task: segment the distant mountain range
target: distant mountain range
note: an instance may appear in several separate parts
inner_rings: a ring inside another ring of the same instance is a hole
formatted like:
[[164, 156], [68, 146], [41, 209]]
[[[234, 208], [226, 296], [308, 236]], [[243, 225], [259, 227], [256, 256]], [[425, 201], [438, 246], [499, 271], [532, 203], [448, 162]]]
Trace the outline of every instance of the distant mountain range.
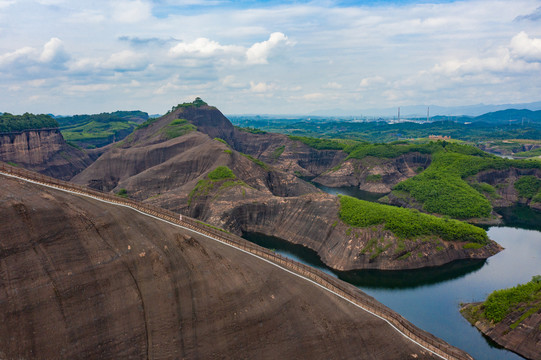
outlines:
[[[481, 104], [465, 106], [447, 107], [435, 105], [429, 105], [401, 106], [400, 109], [401, 118], [412, 117], [426, 117], [428, 107], [431, 117], [439, 115], [444, 116], [471, 116], [475, 117], [484, 114], [508, 109], [529, 110], [534, 111], [541, 110], [541, 101], [536, 102], [513, 104], [489, 105]], [[398, 117], [398, 106], [391, 108], [374, 108], [361, 110], [347, 111], [338, 108], [314, 111], [309, 115], [318, 116], [358, 116], [381, 117]]]

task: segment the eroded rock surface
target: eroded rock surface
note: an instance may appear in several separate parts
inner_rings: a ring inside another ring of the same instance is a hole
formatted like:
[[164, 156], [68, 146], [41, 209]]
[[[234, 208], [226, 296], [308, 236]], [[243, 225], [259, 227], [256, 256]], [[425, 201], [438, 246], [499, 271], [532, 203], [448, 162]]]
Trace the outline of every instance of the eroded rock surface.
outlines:
[[86, 358], [183, 359], [300, 359], [430, 359], [435, 358], [394, 330], [388, 324], [322, 289], [254, 257], [125, 208], [0, 176], [0, 232], [1, 236], [0, 271], [2, 280], [0, 290], [0, 359], [82, 359]]
[[91, 164], [95, 158], [90, 157], [88, 154], [67, 144], [58, 129], [43, 129], [41, 130], [29, 130], [20, 132], [8, 133], [0, 133], [0, 161], [7, 162], [60, 179], [68, 180]]

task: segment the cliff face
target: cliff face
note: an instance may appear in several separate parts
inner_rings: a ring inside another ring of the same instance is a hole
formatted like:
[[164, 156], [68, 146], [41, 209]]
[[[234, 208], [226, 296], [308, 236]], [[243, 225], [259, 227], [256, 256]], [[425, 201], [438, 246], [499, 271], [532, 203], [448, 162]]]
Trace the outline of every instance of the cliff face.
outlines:
[[[514, 311], [507, 316], [500, 322], [495, 324], [486, 320], [472, 320], [471, 312], [482, 303], [473, 303], [471, 304], [466, 304], [462, 307], [461, 312], [477, 329], [494, 341], [507, 349], [517, 353], [528, 359], [537, 360], [541, 360], [541, 353], [538, 348], [541, 343], [541, 312], [538, 311], [521, 321], [519, 319], [529, 310]], [[512, 329], [511, 327], [517, 321], [521, 323]]]
[[379, 319], [314, 285], [247, 254], [124, 208], [0, 176], [0, 206], [2, 245], [0, 264], [3, 279], [0, 294], [0, 359], [38, 358], [42, 359], [111, 358], [151, 359], [155, 358], [250, 359], [304, 358], [323, 359], [333, 358], [350, 359], [396, 358], [429, 359], [434, 358]]
[[334, 196], [324, 193], [311, 193], [300, 196], [284, 198], [257, 196], [257, 193], [238, 187], [225, 192], [210, 192], [206, 197], [194, 199], [187, 211], [190, 216], [195, 216], [207, 222], [224, 228], [238, 234], [246, 232], [259, 233], [284, 239], [292, 243], [305, 246], [317, 252], [323, 262], [329, 267], [342, 271], [361, 269], [399, 270], [437, 266], [461, 259], [486, 259], [503, 249], [494, 242], [480, 249], [463, 249], [464, 243], [445, 241], [435, 237], [429, 241], [413, 240], [401, 240], [381, 226], [366, 228], [354, 228], [347, 225], [338, 218], [339, 200]]
[[488, 197], [494, 207], [506, 207], [515, 205], [518, 203], [523, 203], [537, 209], [541, 208], [541, 204], [537, 203], [531, 203], [530, 200], [520, 197], [518, 192], [514, 186], [515, 182], [522, 176], [532, 175], [541, 180], [541, 170], [537, 169], [526, 169], [510, 168], [505, 170], [489, 170], [481, 172], [475, 176], [475, 181], [480, 183], [483, 182], [493, 186], [497, 195]]
[[44, 129], [40, 130], [31, 130], [14, 133], [0, 133], [0, 161], [13, 163], [26, 168], [32, 170], [64, 180], [68, 180], [88, 166], [93, 162], [92, 158], [82, 151], [67, 145], [58, 129]]
[[329, 187], [356, 187], [362, 190], [367, 191], [381, 193], [387, 193], [391, 191], [392, 187], [400, 182], [412, 177], [430, 165], [431, 161], [430, 155], [418, 153], [408, 153], [392, 159], [370, 157], [366, 157], [362, 159], [349, 159], [342, 163], [338, 169], [332, 169], [315, 178], [313, 181]]

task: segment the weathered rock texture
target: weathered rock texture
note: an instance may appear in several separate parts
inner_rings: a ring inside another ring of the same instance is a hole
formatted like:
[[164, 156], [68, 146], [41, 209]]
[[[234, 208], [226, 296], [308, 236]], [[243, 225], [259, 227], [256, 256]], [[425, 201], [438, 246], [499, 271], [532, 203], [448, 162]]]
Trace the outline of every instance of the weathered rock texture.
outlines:
[[140, 359], [300, 359], [426, 359], [434, 358], [379, 319], [314, 285], [254, 257], [125, 208], [0, 176], [0, 232], [1, 236], [0, 267], [0, 359], [117, 359], [121, 358]]
[[541, 179], [541, 169], [526, 169], [510, 168], [503, 170], [489, 170], [478, 173], [474, 178], [474, 181], [487, 183], [493, 186], [497, 192], [497, 196], [489, 196], [488, 198], [494, 207], [506, 207], [518, 204], [525, 204], [535, 208], [541, 207], [541, 204], [537, 203], [532, 203], [531, 199], [527, 199], [520, 197], [518, 192], [514, 186], [515, 182], [522, 176], [533, 175], [540, 179]]
[[21, 132], [7, 133], [0, 133], [0, 161], [13, 163], [19, 166], [51, 176], [59, 179], [68, 180], [88, 166], [93, 162], [92, 158], [84, 152], [68, 145], [65, 141], [58, 129], [44, 129], [40, 130], [29, 130]]
[[356, 187], [362, 190], [379, 193], [387, 193], [391, 191], [392, 187], [400, 182], [412, 177], [430, 165], [431, 161], [430, 155], [418, 153], [408, 153], [392, 159], [381, 158], [377, 158], [369, 156], [362, 159], [349, 159], [343, 162], [338, 169], [332, 169], [315, 178], [314, 181], [326, 186], [333, 187]]
[[536, 360], [541, 360], [541, 310], [529, 316], [513, 329], [510, 326], [516, 322], [528, 309], [512, 312], [500, 322], [495, 324], [486, 320], [472, 321], [469, 313], [471, 308], [480, 305], [480, 303], [471, 303], [463, 306], [461, 313], [478, 329], [484, 334], [497, 343], [507, 349], [517, 353], [526, 358]]
[[[194, 217], [229, 230], [239, 235], [245, 232], [257, 232], [278, 237], [296, 244], [301, 244], [315, 250], [327, 265], [339, 270], [366, 269], [408, 269], [441, 265], [458, 259], [487, 258], [500, 250], [494, 243], [482, 249], [462, 249], [462, 243], [450, 243], [435, 239], [431, 241], [405, 241], [403, 249], [394, 235], [380, 228], [352, 230], [338, 219], [339, 203], [337, 197], [324, 193], [290, 173], [293, 168], [315, 177], [323, 168], [340, 160], [339, 151], [320, 152], [282, 135], [270, 134], [257, 135], [237, 131], [219, 111], [210, 107], [178, 109], [145, 128], [137, 131], [119, 146], [113, 147], [82, 173], [73, 178], [73, 182], [106, 191], [117, 192], [125, 188], [130, 197]], [[197, 126], [198, 131], [168, 140], [163, 137], [162, 129], [177, 118], [184, 118]], [[258, 164], [235, 150], [233, 146], [256, 156], [275, 153], [278, 144], [284, 150], [273, 166]], [[207, 174], [219, 166], [228, 166], [234, 173], [237, 179], [211, 182], [207, 178]], [[396, 161], [404, 173], [412, 172], [411, 167], [426, 160], [415, 161], [416, 154]], [[384, 238], [386, 251], [376, 254], [374, 249], [364, 249], [373, 237]], [[198, 181], [205, 182], [204, 190], [196, 191]], [[225, 139], [229, 146], [213, 138]]]

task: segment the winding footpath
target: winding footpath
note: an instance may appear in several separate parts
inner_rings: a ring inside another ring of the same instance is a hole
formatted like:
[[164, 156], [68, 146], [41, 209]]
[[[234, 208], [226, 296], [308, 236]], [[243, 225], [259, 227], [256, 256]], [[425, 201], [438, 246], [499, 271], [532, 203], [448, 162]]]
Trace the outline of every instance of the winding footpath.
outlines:
[[179, 215], [170, 211], [106, 193], [103, 193], [70, 183], [18, 168], [13, 167], [0, 162], [0, 174], [56, 190], [82, 196], [113, 205], [129, 208], [144, 215], [199, 235], [220, 243], [257, 258], [323, 289], [384, 321], [399, 333], [425, 350], [442, 359], [472, 360], [473, 358], [465, 352], [446, 343], [442, 340], [416, 327], [401, 316], [354, 287], [318, 270], [292, 260], [249, 242], [244, 239], [191, 218]]

